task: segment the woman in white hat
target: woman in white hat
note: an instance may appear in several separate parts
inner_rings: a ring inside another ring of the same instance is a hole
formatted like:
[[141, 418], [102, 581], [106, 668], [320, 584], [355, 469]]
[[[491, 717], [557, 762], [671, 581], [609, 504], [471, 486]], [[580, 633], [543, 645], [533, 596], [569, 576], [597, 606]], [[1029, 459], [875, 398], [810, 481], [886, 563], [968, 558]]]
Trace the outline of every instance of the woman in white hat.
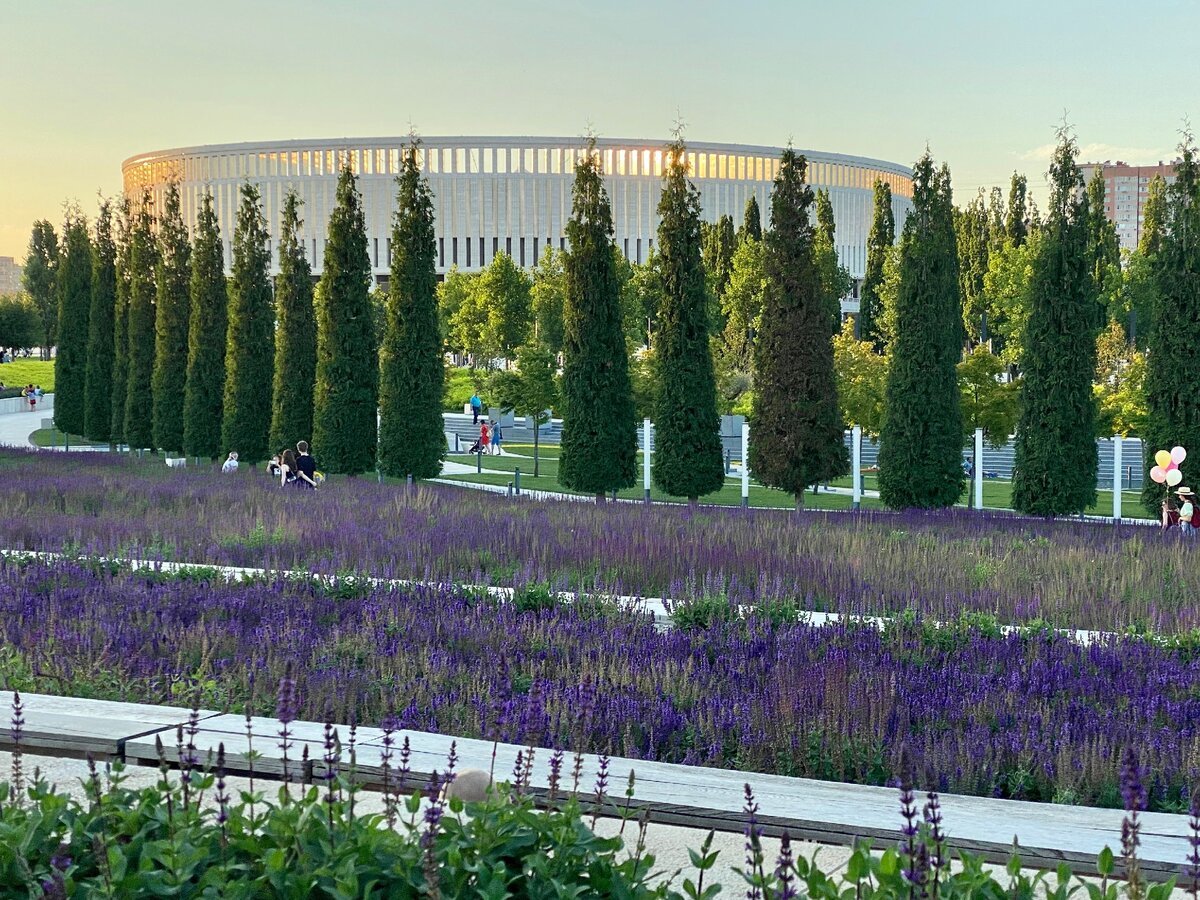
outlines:
[[1174, 492], [1180, 498], [1181, 504], [1179, 511], [1179, 524], [1181, 532], [1185, 535], [1192, 536], [1195, 532], [1195, 527], [1193, 523], [1194, 509], [1193, 501], [1195, 496], [1189, 487], [1182, 486]]

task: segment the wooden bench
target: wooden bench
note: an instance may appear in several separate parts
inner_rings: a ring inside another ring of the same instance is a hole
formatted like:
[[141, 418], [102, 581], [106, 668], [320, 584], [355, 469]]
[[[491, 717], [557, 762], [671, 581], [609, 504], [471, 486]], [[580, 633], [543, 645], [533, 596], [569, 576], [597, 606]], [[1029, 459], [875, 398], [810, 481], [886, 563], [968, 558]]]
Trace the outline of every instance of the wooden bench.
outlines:
[[[893, 789], [612, 757], [608, 767], [608, 813], [624, 807], [629, 772], [636, 772], [632, 809], [648, 807], [655, 822], [741, 833], [745, 827], [744, 784], [751, 784], [759, 811], [756, 819], [766, 833], [844, 846], [868, 839], [877, 847], [892, 846], [900, 839], [899, 794]], [[994, 862], [1006, 862], [1017, 839], [1021, 860], [1028, 866], [1051, 869], [1062, 864], [1081, 874], [1094, 873], [1097, 855], [1106, 845], [1118, 851], [1123, 811], [944, 794], [940, 797], [950, 847], [970, 851]], [[82, 756], [89, 752], [134, 764], [158, 765], [156, 739], [161, 739], [168, 762], [178, 762], [177, 727], [188, 722], [188, 709], [32, 695], [23, 695], [26, 705], [23, 746], [36, 754]], [[496, 781], [510, 781], [521, 746], [407, 730], [394, 734], [393, 784], [403, 738], [411, 743], [409, 786], [427, 783], [435, 772], [444, 772], [452, 742], [456, 748], [458, 769], [494, 770]], [[281, 777], [283, 767], [276, 720], [252, 718], [253, 745], [247, 740], [245, 717], [202, 711], [194, 741], [200, 760], [212, 759], [223, 743], [230, 772], [249, 769], [249, 749], [255, 751], [254, 772], [263, 777]], [[1149, 877], [1163, 881], [1178, 874], [1189, 850], [1187, 816], [1161, 813], [1142, 813], [1141, 870]], [[325, 726], [319, 722], [293, 722], [288, 771], [295, 780], [320, 779], [325, 773]], [[368, 788], [382, 785], [383, 731], [361, 726], [355, 732], [356, 779]], [[550, 749], [535, 748], [531, 789], [543, 794], [548, 786]], [[581, 794], [592, 795], [601, 760], [596, 755], [583, 755]], [[12, 747], [7, 709], [11, 709], [11, 693], [0, 692], [0, 747]], [[343, 752], [339, 769], [349, 771], [349, 728], [340, 724], [335, 730]], [[570, 790], [574, 758], [568, 754], [563, 761], [561, 791]]]

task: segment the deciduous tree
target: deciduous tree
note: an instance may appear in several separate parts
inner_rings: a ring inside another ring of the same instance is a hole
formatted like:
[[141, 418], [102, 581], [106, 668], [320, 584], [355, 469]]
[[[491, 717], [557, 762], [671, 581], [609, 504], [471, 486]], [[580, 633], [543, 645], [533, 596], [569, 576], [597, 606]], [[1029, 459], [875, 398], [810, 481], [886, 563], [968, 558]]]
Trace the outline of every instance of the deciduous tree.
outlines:
[[557, 355], [563, 348], [564, 312], [567, 284], [564, 252], [547, 245], [539, 262], [533, 271], [533, 282], [530, 288], [535, 342]]
[[882, 428], [886, 406], [886, 391], [889, 356], [875, 352], [875, 347], [870, 341], [860, 340], [854, 336], [855, 325], [852, 318], [846, 318], [839, 334], [833, 337], [834, 366], [837, 379], [837, 392], [842, 419], [848, 425], [862, 427], [864, 434], [877, 439]]
[[22, 276], [24, 289], [38, 312], [43, 327], [40, 337], [43, 360], [49, 358], [49, 349], [54, 345], [58, 314], [58, 299], [55, 285], [59, 254], [58, 238], [52, 224], [45, 220], [34, 222]]

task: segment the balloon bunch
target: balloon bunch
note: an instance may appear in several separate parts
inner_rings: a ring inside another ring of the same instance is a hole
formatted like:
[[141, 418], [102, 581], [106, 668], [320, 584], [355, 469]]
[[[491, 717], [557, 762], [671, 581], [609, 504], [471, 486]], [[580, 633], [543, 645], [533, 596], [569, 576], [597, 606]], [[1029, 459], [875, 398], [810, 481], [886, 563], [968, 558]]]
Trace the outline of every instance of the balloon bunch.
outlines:
[[1154, 457], [1156, 464], [1150, 471], [1150, 477], [1155, 483], [1166, 484], [1170, 487], [1177, 486], [1182, 480], [1182, 474], [1179, 468], [1180, 464], [1186, 459], [1187, 454], [1185, 449], [1181, 446], [1175, 446], [1170, 451], [1162, 450], [1157, 451]]

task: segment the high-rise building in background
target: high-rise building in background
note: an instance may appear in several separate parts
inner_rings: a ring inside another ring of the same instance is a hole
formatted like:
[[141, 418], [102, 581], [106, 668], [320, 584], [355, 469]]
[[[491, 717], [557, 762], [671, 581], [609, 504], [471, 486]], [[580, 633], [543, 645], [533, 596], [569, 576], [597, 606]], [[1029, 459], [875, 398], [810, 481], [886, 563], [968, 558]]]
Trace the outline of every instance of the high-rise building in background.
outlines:
[[1140, 240], [1144, 216], [1144, 205], [1147, 198], [1150, 181], [1157, 175], [1161, 175], [1168, 184], [1174, 181], [1175, 164], [1159, 162], [1155, 165], [1143, 166], [1134, 166], [1121, 161], [1113, 162], [1105, 161], [1101, 163], [1085, 163], [1080, 166], [1085, 181], [1090, 181], [1097, 169], [1101, 170], [1106, 183], [1106, 198], [1105, 211], [1107, 219], [1114, 223], [1121, 248], [1131, 250], [1136, 248]]
[[19, 293], [22, 289], [21, 283], [23, 267], [17, 264], [13, 257], [0, 256], [0, 295]]

